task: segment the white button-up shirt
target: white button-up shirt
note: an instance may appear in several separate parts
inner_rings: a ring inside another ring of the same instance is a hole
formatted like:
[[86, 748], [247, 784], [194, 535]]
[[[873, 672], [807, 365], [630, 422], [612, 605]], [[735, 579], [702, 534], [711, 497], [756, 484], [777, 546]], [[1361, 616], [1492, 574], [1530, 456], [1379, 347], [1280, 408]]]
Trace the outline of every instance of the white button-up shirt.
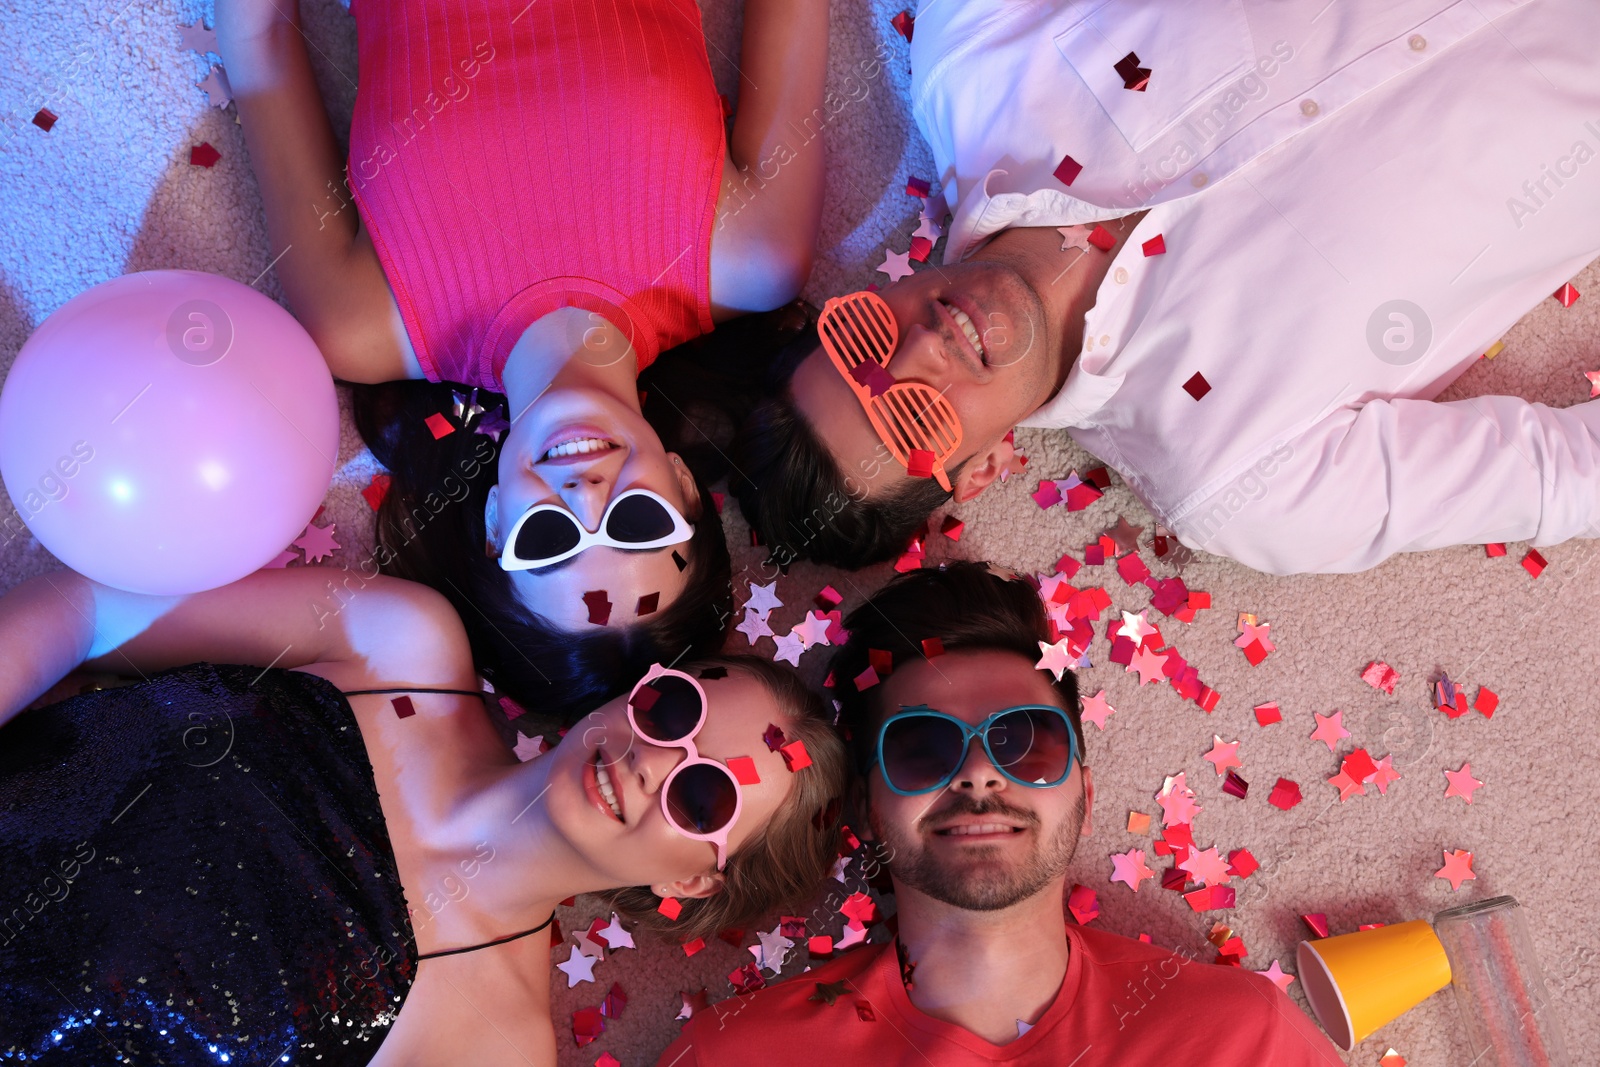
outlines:
[[[1086, 321], [1084, 347], [1060, 392], [1022, 424], [1061, 428], [1117, 470], [1154, 515], [1186, 543], [1273, 573], [1365, 570], [1392, 554], [1465, 543], [1600, 536], [1600, 401], [1557, 410], [1505, 396], [1436, 404], [1431, 399], [1530, 308], [1553, 293], [1600, 252], [1600, 4], [1592, 0], [1216, 0], [1198, 5], [1142, 0], [1053, 4], [1027, 0], [925, 0], [912, 44], [914, 115], [931, 146], [953, 217], [945, 262], [957, 262], [1005, 227], [1081, 224], [1150, 209], [1113, 261]], [[1145, 91], [1127, 89], [1117, 66], [1131, 52], [1149, 76]], [[1053, 175], [1065, 155], [1083, 167], [1069, 186]], [[1211, 388], [1198, 402], [1182, 386], [1198, 373]], [[1160, 234], [1166, 253], [1147, 257], [1141, 246]]]

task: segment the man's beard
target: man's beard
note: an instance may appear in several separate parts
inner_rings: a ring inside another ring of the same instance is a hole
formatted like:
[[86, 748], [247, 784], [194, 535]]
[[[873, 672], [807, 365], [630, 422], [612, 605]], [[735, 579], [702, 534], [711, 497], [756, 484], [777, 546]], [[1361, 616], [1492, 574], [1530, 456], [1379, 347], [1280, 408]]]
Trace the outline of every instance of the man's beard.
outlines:
[[[996, 911], [1032, 897], [1064, 872], [1074, 853], [1083, 817], [1083, 803], [1081, 798], [1050, 840], [1044, 840], [1018, 864], [998, 862], [1004, 846], [999, 844], [969, 848], [966, 861], [949, 864], [920, 846], [920, 837], [914, 832], [905, 836], [880, 823], [874, 811], [869, 820], [879, 840], [889, 847], [889, 867], [896, 881], [952, 906], [973, 911]], [[1036, 832], [1040, 821], [1033, 813], [1009, 806], [998, 795], [991, 794], [982, 801], [973, 801], [964, 794], [953, 794], [953, 802], [938, 811], [939, 821], [957, 814], [974, 816], [1004, 815]], [[934, 821], [928, 815], [918, 823]]]

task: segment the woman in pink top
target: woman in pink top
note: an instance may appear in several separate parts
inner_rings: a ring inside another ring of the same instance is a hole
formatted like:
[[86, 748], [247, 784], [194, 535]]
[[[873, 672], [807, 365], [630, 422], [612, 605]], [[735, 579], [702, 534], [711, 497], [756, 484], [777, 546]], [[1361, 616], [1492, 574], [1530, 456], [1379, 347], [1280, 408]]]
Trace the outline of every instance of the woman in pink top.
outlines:
[[716, 650], [731, 618], [729, 565], [720, 523], [704, 484], [644, 419], [637, 375], [663, 351], [693, 340], [734, 315], [777, 308], [794, 299], [808, 275], [821, 209], [826, 0], [746, 0], [737, 115], [726, 126], [694, 0], [354, 0], [361, 71], [346, 167], [319, 98], [292, 1], [217, 0], [217, 33], [263, 198], [272, 256], [288, 305], [317, 342], [336, 377], [357, 384], [357, 426], [394, 478], [378, 517], [382, 569], [437, 587], [466, 621], [481, 668], [501, 692], [566, 720], [630, 683], [651, 661]]

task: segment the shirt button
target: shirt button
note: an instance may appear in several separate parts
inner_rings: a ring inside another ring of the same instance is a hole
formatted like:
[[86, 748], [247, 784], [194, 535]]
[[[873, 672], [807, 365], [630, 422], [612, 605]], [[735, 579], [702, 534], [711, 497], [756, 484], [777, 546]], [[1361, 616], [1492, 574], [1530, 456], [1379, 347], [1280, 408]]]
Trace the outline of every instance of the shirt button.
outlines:
[[1095, 343], [1095, 338], [1091, 335], [1086, 339], [1085, 346], [1085, 351], [1092, 351]]
[[1299, 106], [1303, 115], [1307, 117], [1314, 117], [1319, 113], [1320, 108], [1316, 101], [1308, 98], [1301, 101]]
[[1128, 280], [1128, 271], [1122, 267], [1117, 267], [1114, 273], [1114, 279], [1117, 284], [1125, 284]]
[[1101, 336], [1099, 343], [1103, 346], [1109, 344], [1110, 340], [1109, 333]]
[[1409, 47], [1414, 51], [1421, 52], [1427, 47], [1427, 41], [1421, 34], [1410, 36], [1408, 41]]
[[1191, 178], [1191, 185], [1196, 188], [1204, 187], [1208, 180], [1207, 175], [1202, 172], [1197, 172]]

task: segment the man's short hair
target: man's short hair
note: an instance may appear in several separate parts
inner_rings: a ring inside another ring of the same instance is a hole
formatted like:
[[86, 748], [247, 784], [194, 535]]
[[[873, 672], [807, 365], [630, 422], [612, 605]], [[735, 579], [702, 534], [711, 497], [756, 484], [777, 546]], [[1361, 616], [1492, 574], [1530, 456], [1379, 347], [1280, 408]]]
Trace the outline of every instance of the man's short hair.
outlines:
[[[929, 515], [952, 496], [933, 479], [911, 478], [898, 485], [869, 494], [877, 471], [900, 468], [885, 446], [873, 457], [863, 457], [860, 470], [843, 470], [794, 404], [790, 380], [801, 362], [821, 347], [814, 321], [776, 357], [770, 371], [768, 396], [749, 413], [733, 442], [730, 486], [746, 519], [780, 565], [801, 558], [852, 569], [896, 558]], [[952, 479], [959, 475], [964, 462], [948, 470]]]
[[[923, 642], [937, 638], [945, 651], [988, 650], [1016, 653], [1032, 664], [1039, 656], [1038, 642], [1051, 640], [1050, 623], [1036, 589], [1026, 579], [1001, 577], [982, 562], [956, 561], [900, 574], [843, 620], [850, 637], [830, 662], [834, 697], [841, 703], [839, 726], [844, 731], [856, 770], [864, 776], [873, 761], [877, 730], [887, 709], [882, 706], [882, 686], [858, 690], [853, 681], [870, 665], [872, 651], [891, 654], [892, 670], [925, 655]], [[1076, 676], [1068, 669], [1058, 681], [1046, 674], [1071, 720], [1081, 762], [1085, 751]]]

